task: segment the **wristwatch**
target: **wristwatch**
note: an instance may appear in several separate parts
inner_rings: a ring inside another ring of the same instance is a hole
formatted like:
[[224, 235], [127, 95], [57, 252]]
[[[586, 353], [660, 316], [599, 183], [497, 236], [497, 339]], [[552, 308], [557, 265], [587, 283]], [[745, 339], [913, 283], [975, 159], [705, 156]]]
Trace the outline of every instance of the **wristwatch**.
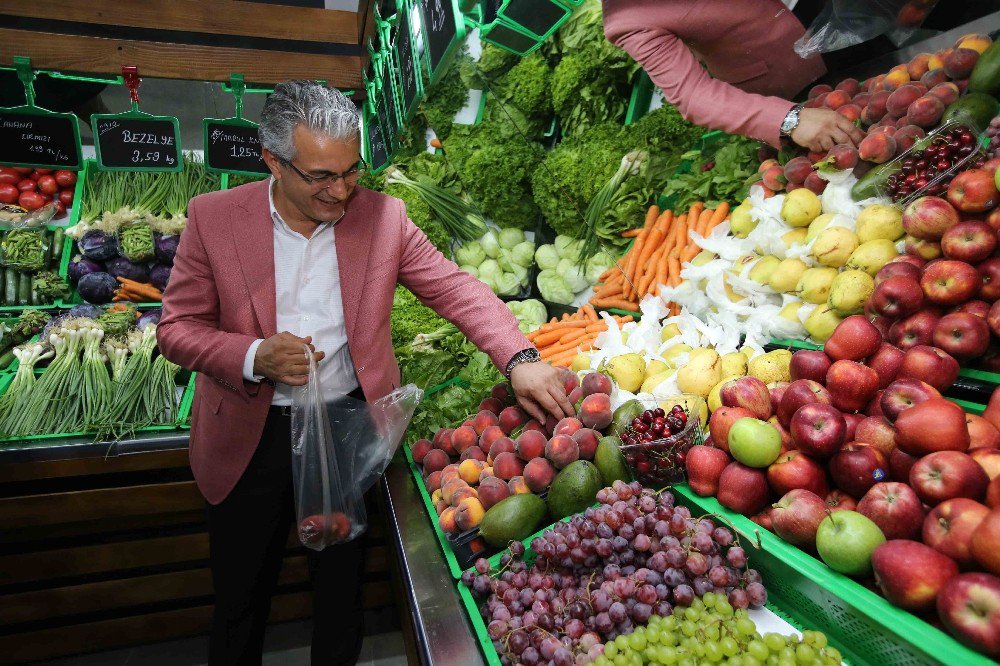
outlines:
[[780, 134], [783, 136], [789, 136], [798, 126], [800, 119], [800, 113], [803, 107], [802, 105], [796, 105], [787, 113], [780, 127]]
[[533, 363], [541, 361], [541, 356], [537, 349], [533, 348], [527, 348], [514, 355], [507, 365], [504, 372], [505, 376], [509, 379], [514, 368], [523, 363]]

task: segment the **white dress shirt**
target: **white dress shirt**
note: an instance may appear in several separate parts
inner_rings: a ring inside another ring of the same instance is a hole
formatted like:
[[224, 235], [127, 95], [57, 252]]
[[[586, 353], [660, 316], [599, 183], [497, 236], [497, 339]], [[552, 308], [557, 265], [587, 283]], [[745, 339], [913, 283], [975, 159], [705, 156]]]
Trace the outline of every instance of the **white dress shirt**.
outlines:
[[[318, 367], [318, 380], [327, 400], [348, 394], [359, 386], [348, 345], [342, 301], [334, 223], [323, 224], [308, 238], [290, 228], [275, 208], [273, 196], [274, 181], [272, 177], [269, 190], [269, 202], [273, 228], [277, 332], [287, 331], [299, 337], [311, 336], [315, 350], [325, 352], [326, 356]], [[245, 357], [243, 375], [247, 381], [258, 382], [264, 378], [253, 374], [254, 360], [262, 338], [251, 345]], [[291, 406], [294, 388], [278, 382], [272, 404], [278, 406]]]

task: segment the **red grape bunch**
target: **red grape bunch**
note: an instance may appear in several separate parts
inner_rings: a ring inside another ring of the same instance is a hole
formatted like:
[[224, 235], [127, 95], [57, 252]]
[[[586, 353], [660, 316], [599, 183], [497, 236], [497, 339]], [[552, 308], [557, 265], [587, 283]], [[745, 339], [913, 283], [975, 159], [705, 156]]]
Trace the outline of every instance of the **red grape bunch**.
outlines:
[[1000, 158], [1000, 116], [995, 116], [990, 122], [988, 128], [984, 131], [989, 140], [989, 143], [986, 150], [988, 159], [996, 158]]
[[[951, 179], [946, 178], [928, 187], [934, 179], [977, 150], [977, 135], [966, 127], [957, 127], [934, 136], [930, 145], [920, 150], [915, 150], [903, 159], [900, 171], [889, 176], [886, 182], [886, 191], [894, 201], [900, 201], [925, 188], [923, 195], [940, 195], [946, 191]], [[979, 155], [968, 168], [978, 168], [987, 161], [984, 155]]]

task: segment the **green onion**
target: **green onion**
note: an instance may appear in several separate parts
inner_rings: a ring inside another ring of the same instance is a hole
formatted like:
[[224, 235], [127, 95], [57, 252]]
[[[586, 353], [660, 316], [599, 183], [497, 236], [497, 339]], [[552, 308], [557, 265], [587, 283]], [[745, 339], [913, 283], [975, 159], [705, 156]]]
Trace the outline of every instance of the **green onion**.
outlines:
[[476, 207], [457, 196], [452, 191], [442, 187], [426, 178], [419, 177], [415, 180], [408, 178], [399, 168], [391, 167], [386, 172], [386, 184], [398, 184], [410, 189], [420, 196], [445, 227], [456, 237], [466, 241], [476, 240], [486, 233], [487, 229], [482, 214]]
[[596, 255], [602, 249], [598, 235], [598, 229], [602, 217], [607, 214], [612, 201], [622, 184], [629, 175], [635, 175], [649, 157], [648, 153], [644, 151], [633, 151], [623, 157], [619, 167], [608, 182], [601, 186], [588, 205], [584, 217], [583, 244], [580, 254], [581, 265]]

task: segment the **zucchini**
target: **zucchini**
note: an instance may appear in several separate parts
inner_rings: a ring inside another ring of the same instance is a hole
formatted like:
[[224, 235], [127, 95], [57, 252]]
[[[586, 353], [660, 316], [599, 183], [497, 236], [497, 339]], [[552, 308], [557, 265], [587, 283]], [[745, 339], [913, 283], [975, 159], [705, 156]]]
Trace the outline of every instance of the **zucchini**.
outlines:
[[4, 352], [0, 357], [0, 369], [5, 369], [9, 367], [14, 360], [15, 357], [13, 351], [13, 347]]
[[17, 280], [18, 272], [12, 269], [7, 269], [4, 282], [5, 297], [5, 301], [8, 306], [12, 306], [17, 305]]
[[36, 287], [37, 280], [35, 275], [32, 275], [30, 279], [30, 292], [29, 305], [41, 305], [39, 298]]
[[65, 243], [65, 232], [63, 227], [57, 227], [54, 232], [53, 237], [52, 255], [53, 259], [54, 269], [58, 269], [60, 267], [62, 254]]
[[0, 268], [0, 305], [6, 305], [7, 303], [4, 285], [6, 281], [6, 274], [8, 270], [4, 268]]
[[31, 300], [32, 279], [29, 274], [24, 273], [19, 276], [17, 295], [18, 305], [28, 305]]
[[50, 229], [46, 229], [44, 239], [46, 243], [44, 265], [42, 270], [49, 270], [52, 268], [53, 258], [54, 232]]

